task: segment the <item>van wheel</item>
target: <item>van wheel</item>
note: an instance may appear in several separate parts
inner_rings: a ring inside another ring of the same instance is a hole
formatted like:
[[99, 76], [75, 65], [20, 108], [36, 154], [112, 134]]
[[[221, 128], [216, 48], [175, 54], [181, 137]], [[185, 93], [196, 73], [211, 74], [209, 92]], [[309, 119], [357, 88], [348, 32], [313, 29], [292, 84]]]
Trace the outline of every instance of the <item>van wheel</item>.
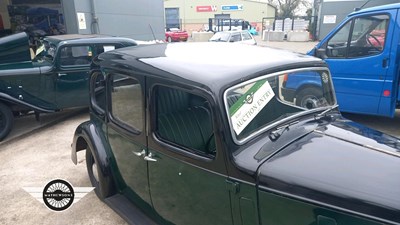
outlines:
[[312, 87], [308, 87], [301, 90], [296, 96], [296, 105], [297, 105], [304, 108], [309, 109], [317, 108], [318, 106], [319, 99], [322, 98], [322, 91], [316, 88]]
[[2, 103], [0, 103], [0, 141], [4, 139], [9, 133], [10, 132], [13, 125], [14, 119], [13, 113], [9, 107]]
[[112, 188], [111, 180], [104, 177], [101, 171], [100, 165], [96, 162], [98, 162], [96, 158], [93, 154], [91, 148], [88, 146], [86, 150], [86, 160], [88, 175], [91, 183], [97, 196], [102, 200], [103, 200], [111, 195], [111, 186]]

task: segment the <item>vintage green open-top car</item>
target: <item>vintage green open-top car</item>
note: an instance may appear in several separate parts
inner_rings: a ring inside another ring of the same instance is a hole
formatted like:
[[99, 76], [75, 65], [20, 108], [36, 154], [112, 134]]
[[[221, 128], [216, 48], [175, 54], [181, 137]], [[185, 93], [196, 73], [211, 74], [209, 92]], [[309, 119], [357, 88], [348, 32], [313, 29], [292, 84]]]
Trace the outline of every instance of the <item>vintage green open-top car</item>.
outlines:
[[[72, 161], [77, 164], [77, 151], [86, 150], [86, 160], [89, 177], [97, 195], [131, 224], [210, 224], [223, 225], [227, 224], [254, 225], [258, 224], [289, 225], [361, 225], [400, 224], [400, 140], [343, 118], [338, 111], [329, 71], [324, 62], [315, 58], [279, 50], [252, 46], [232, 45], [221, 43], [178, 43], [126, 48], [104, 53], [94, 60], [90, 84], [90, 121], [84, 122], [76, 129], [72, 146]], [[319, 79], [321, 95], [310, 106], [300, 107], [295, 100], [287, 101], [282, 97], [282, 88], [289, 73], [293, 76], [305, 73]]]
[[35, 51], [30, 49], [28, 37], [27, 33], [18, 33], [0, 39], [0, 141], [11, 131], [14, 116], [18, 116], [33, 111], [37, 113], [44, 112], [48, 113], [58, 111], [62, 109], [74, 107], [88, 106], [89, 102], [88, 91], [88, 80], [91, 60], [95, 56], [105, 51], [123, 47], [137, 45], [132, 39], [116, 37], [111, 37], [96, 35], [62, 35], [45, 37]]

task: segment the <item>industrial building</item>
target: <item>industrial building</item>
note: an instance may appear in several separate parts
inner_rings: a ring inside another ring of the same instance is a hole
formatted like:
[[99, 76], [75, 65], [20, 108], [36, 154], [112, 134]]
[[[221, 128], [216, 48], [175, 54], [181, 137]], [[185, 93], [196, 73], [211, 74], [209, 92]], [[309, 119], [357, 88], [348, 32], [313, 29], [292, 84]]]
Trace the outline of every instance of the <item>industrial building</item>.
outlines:
[[238, 19], [247, 21], [258, 30], [261, 30], [262, 20], [265, 17], [275, 18], [276, 8], [266, 2], [268, 0], [221, 0], [217, 1], [209, 0], [164, 0], [166, 28], [178, 27], [189, 32], [205, 30], [208, 25], [209, 18], [216, 19]]
[[31, 35], [50, 35], [67, 33], [90, 34], [101, 34], [128, 37], [138, 40], [143, 40], [164, 39], [164, 4], [163, 0], [120, 0], [116, 1], [100, 0], [0, 0], [0, 35], [4, 36], [11, 33], [15, 33], [25, 31]]
[[[318, 16], [317, 32], [318, 39], [322, 39], [346, 17], [350, 13], [358, 9], [388, 4], [394, 3], [398, 3], [398, 0], [345, 0], [347, 1], [341, 0], [320, 0]], [[315, 4], [318, 0], [313, 3]]]

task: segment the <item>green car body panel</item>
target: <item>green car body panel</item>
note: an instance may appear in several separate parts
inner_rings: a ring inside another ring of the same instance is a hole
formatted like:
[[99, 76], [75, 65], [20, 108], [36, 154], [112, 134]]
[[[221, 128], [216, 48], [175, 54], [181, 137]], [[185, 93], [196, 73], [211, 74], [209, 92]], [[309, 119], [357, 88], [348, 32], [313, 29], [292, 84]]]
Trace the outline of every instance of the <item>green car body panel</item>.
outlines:
[[[343, 118], [338, 112], [328, 68], [324, 62], [316, 58], [269, 48], [239, 45], [234, 48], [228, 43], [179, 43], [175, 44], [159, 44], [126, 48], [103, 54], [93, 60], [90, 84], [90, 97], [91, 120], [78, 126], [74, 135], [71, 154], [73, 163], [77, 164], [77, 152], [90, 149], [97, 158], [99, 180], [92, 183], [98, 196], [130, 224], [165, 224], [194, 225], [206, 224], [261, 225], [400, 225], [400, 140]], [[310, 71], [319, 78], [323, 87], [328, 89], [315, 104], [315, 108], [300, 107], [294, 102], [284, 102], [279, 99], [285, 76], [290, 73], [295, 75]], [[268, 100], [267, 106], [240, 131], [236, 130], [235, 125], [242, 126], [255, 110]], [[242, 120], [233, 124], [234, 115], [248, 105], [254, 104]], [[256, 132], [247, 131], [258, 125], [251, 122], [265, 122], [270, 116], [271, 121], [258, 127]], [[256, 100], [259, 89], [266, 92]], [[89, 178], [95, 174], [88, 168]], [[241, 131], [249, 136], [240, 136]]]
[[[86, 57], [89, 59], [103, 52], [108, 49], [117, 48], [136, 45], [136, 41], [126, 38], [110, 37], [98, 35], [65, 35], [45, 37], [36, 51], [36, 55], [31, 55], [33, 50], [29, 45], [28, 37], [26, 33], [18, 33], [0, 39], [0, 101], [4, 106], [0, 112], [5, 123], [0, 123], [0, 141], [10, 132], [12, 119], [5, 112], [12, 111], [14, 115], [21, 115], [21, 112], [35, 111], [37, 113], [44, 112], [48, 113], [57, 111], [68, 108], [88, 106], [89, 102], [88, 89], [88, 85], [90, 66], [90, 61], [78, 61], [66, 63], [62, 60], [72, 59], [75, 56], [85, 56], [83, 52], [78, 52], [83, 48], [87, 48]], [[69, 56], [65, 55], [68, 49], [72, 50]]]

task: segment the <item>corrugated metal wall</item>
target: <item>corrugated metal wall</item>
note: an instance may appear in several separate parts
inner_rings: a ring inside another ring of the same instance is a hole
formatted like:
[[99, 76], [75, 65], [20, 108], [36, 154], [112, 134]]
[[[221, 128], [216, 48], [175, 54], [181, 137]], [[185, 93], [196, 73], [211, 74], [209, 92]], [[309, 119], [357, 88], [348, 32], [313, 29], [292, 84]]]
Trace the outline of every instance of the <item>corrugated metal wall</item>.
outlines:
[[[128, 37], [138, 40], [154, 40], [152, 31], [153, 29], [156, 39], [161, 40], [165, 39], [164, 26], [164, 0], [116, 0], [112, 1], [106, 0], [62, 0], [62, 3], [65, 17], [65, 21], [68, 33], [74, 33], [87, 34], [96, 33], [119, 36]], [[97, 17], [97, 23], [94, 19], [94, 16]]]

